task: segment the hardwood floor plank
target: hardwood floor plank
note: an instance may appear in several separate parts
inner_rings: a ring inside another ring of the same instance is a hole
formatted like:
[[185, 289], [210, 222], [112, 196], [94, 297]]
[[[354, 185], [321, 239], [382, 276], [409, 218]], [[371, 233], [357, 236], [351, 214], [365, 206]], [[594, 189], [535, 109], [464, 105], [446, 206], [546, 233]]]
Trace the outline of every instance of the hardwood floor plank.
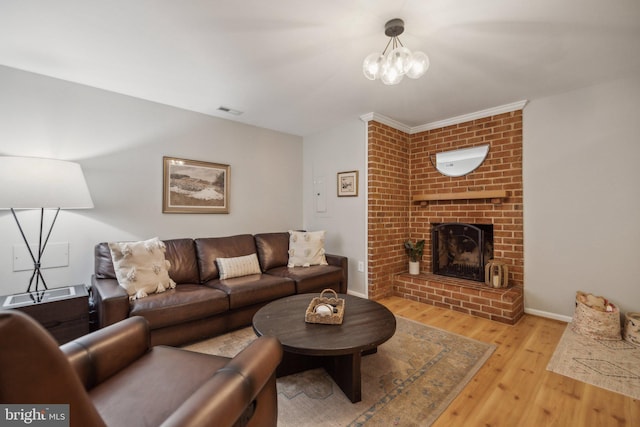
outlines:
[[389, 297], [379, 301], [398, 315], [477, 340], [495, 344], [497, 349], [474, 378], [433, 425], [437, 427], [467, 426], [500, 427], [527, 427], [554, 426], [561, 427], [606, 426], [625, 427], [640, 426], [640, 401], [581, 382], [546, 370], [547, 365], [566, 327], [566, 323], [526, 314], [517, 324], [512, 326], [397, 297]]

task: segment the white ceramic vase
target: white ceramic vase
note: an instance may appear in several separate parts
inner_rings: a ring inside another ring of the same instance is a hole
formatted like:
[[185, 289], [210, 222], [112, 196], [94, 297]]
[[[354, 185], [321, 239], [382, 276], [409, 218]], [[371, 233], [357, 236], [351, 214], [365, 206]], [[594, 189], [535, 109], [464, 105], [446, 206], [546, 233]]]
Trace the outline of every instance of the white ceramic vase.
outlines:
[[419, 275], [420, 273], [420, 262], [418, 261], [410, 261], [409, 264], [409, 274], [414, 275]]

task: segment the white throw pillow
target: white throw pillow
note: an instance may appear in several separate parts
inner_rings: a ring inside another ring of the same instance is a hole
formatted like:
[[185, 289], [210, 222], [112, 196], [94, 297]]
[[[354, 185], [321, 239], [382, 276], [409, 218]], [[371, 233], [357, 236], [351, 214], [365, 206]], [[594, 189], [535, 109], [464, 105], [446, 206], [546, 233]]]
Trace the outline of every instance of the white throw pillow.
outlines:
[[297, 266], [308, 267], [312, 265], [327, 265], [325, 254], [324, 245], [325, 231], [306, 232], [294, 231], [289, 230], [290, 237], [289, 242], [289, 254], [288, 267], [293, 267]]
[[257, 274], [261, 273], [260, 266], [258, 260], [257, 255], [254, 253], [249, 255], [230, 258], [217, 258], [216, 261], [218, 267], [220, 279], [226, 279], [254, 274]]
[[165, 244], [156, 237], [145, 241], [135, 242], [122, 242], [108, 243], [110, 250], [117, 279], [119, 283], [127, 292], [131, 300], [145, 297], [152, 293], [159, 293], [176, 286], [175, 282], [169, 277], [170, 262], [166, 260], [164, 255], [166, 248]]

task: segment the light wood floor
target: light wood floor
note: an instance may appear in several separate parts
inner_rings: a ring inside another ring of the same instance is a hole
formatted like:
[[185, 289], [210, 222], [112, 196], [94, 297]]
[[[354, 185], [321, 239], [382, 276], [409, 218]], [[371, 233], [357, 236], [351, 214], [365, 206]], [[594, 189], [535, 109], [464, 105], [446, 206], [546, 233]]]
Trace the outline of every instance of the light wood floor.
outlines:
[[546, 367], [566, 326], [563, 322], [530, 315], [525, 315], [516, 325], [512, 326], [396, 297], [390, 297], [379, 301], [397, 315], [411, 319], [481, 341], [496, 344], [498, 348], [474, 378], [432, 426], [437, 427], [466, 426], [501, 427], [529, 427], [556, 426], [561, 427], [640, 426], [640, 401], [547, 371]]

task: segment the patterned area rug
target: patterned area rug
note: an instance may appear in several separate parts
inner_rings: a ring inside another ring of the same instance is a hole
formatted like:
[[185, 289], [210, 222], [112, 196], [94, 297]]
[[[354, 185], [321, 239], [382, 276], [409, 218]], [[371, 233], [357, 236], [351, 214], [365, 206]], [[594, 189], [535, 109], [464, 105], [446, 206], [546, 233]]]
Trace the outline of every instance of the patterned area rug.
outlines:
[[625, 395], [640, 400], [640, 348], [626, 341], [618, 341], [596, 340], [573, 332], [569, 323], [548, 365], [547, 370], [605, 389]]
[[[397, 316], [397, 329], [395, 335], [388, 341], [380, 346], [377, 353], [362, 358], [362, 401], [353, 405], [323, 369], [315, 369], [277, 379], [279, 414], [279, 426], [287, 427], [316, 426], [430, 426], [471, 379], [495, 350], [495, 346], [470, 339], [403, 318]], [[189, 350], [232, 357], [253, 340], [255, 336], [251, 328], [245, 328], [228, 334], [185, 347]]]

